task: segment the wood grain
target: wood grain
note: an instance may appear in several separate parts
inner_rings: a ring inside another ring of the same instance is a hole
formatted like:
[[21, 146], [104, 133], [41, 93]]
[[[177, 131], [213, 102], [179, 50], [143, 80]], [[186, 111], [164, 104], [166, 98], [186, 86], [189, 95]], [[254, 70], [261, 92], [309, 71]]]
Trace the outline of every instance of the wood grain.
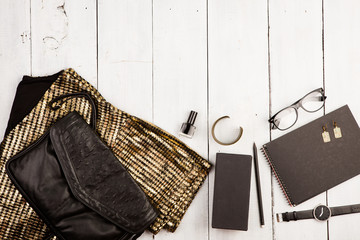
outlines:
[[83, 77], [93, 85], [97, 87], [97, 61], [96, 48], [97, 44], [96, 37], [96, 6], [94, 1], [81, 0], [77, 1], [53, 0], [31, 0], [31, 25], [32, 47], [32, 75], [37, 76], [52, 74], [69, 67], [73, 68]]
[[[206, 33], [206, 2], [198, 0], [160, 0], [154, 1], [153, 10], [153, 85], [153, 103], [154, 123], [177, 137], [182, 123], [187, 121], [191, 109], [199, 113], [195, 123], [196, 131], [193, 138], [180, 137], [188, 146], [196, 150], [201, 156], [208, 158], [207, 133], [207, 56]], [[155, 240], [165, 240], [169, 239], [178, 240], [190, 238], [204, 240], [208, 240], [208, 182], [206, 181], [189, 208], [175, 234], [164, 231], [155, 236]]]
[[[269, 96], [267, 46], [267, 6], [265, 1], [227, 1], [225, 5], [223, 1], [210, 0], [208, 13], [209, 43], [209, 64], [208, 68], [209, 74], [209, 127], [221, 116], [229, 115], [230, 119], [224, 120], [217, 125], [216, 137], [225, 142], [229, 142], [237, 136], [240, 125], [244, 130], [243, 135], [239, 142], [230, 146], [222, 146], [216, 143], [209, 133], [209, 160], [214, 164], [216, 152], [247, 154], [252, 155], [252, 146], [254, 141], [260, 146], [269, 140], [269, 132], [267, 122], [269, 107]], [[209, 239], [213, 240], [222, 239], [272, 239], [271, 202], [271, 177], [269, 168], [259, 152], [259, 161], [262, 184], [262, 193], [266, 226], [263, 230], [260, 226], [254, 171], [252, 172], [248, 231], [239, 231], [215, 229], [211, 228], [214, 177], [214, 171], [211, 172], [209, 179], [210, 183], [209, 193], [209, 230], [210, 234]]]
[[121, 109], [149, 121], [152, 121], [152, 1], [148, 0], [144, 1], [137, 0], [113, 1], [105, 1], [99, 0], [98, 12], [99, 64], [99, 89], [107, 99]]
[[[190, 110], [196, 110], [199, 114], [195, 124], [197, 128], [193, 139], [180, 138], [189, 146], [214, 164], [216, 152], [251, 154], [254, 140], [259, 148], [265, 143], [299, 127], [347, 103], [356, 118], [360, 122], [360, 99], [357, 91], [360, 87], [360, 49], [358, 45], [360, 38], [360, 4], [357, 0], [329, 1], [297, 0], [252, 0], [193, 0], [100, 0], [92, 1], [44, 0], [18, 1], [2, 0], [0, 4], [0, 57], [1, 86], [0, 103], [0, 135], [3, 136], [17, 85], [24, 75], [49, 75], [71, 66], [82, 76], [96, 86], [106, 99], [121, 109], [156, 124], [177, 137], [182, 122], [186, 121]], [[293, 208], [288, 205], [265, 159], [259, 152], [259, 158], [266, 226], [260, 229], [255, 182], [254, 176], [251, 183], [249, 226], [248, 232], [211, 229], [214, 169], [199, 192], [175, 233], [162, 232], [155, 236], [146, 231], [140, 239], [174, 240], [187, 239], [191, 240], [264, 239], [314, 239], [319, 240], [356, 239], [360, 232], [356, 224], [360, 219], [360, 214], [333, 217], [328, 224], [309, 220], [286, 223], [276, 223], [275, 213], [310, 209], [320, 203], [335, 206], [360, 203], [360, 191], [356, 190], [360, 183], [360, 177], [356, 177]], [[296, 101], [310, 91], [323, 86], [328, 97], [324, 111], [311, 114], [299, 109], [299, 120], [289, 131], [270, 130], [267, 120], [269, 116]], [[240, 141], [232, 146], [221, 146], [212, 139], [210, 129], [215, 120], [227, 114], [231, 118], [220, 122], [216, 132], [219, 139], [229, 141], [236, 137], [239, 125], [245, 129]]]
[[[348, 1], [326, 1], [324, 4], [324, 32], [325, 54], [325, 81], [326, 93], [329, 97], [326, 106], [326, 112], [332, 111], [343, 105], [348, 104], [356, 120], [360, 122], [360, 105], [359, 96], [357, 92], [360, 88], [360, 70], [359, 66], [360, 60], [360, 50], [357, 46], [360, 40], [360, 18], [358, 11], [360, 4], [358, 1], [346, 0]], [[337, 206], [353, 204], [358, 204], [360, 201], [360, 193], [357, 189], [360, 184], [360, 176], [357, 176], [335, 187], [328, 191], [328, 202], [329, 206]], [[338, 239], [353, 239], [360, 235], [360, 229], [356, 226], [360, 219], [360, 214], [347, 215], [334, 217], [329, 221], [329, 239], [333, 240]]]
[[[271, 111], [272, 115], [281, 109], [288, 106], [302, 97], [309, 92], [315, 89], [323, 86], [322, 37], [322, 6], [320, 1], [303, 0], [288, 2], [289, 1], [271, 0], [269, 6], [270, 44], [271, 88]], [[316, 239], [326, 239], [327, 235], [327, 224], [309, 220], [285, 223], [279, 223], [274, 219], [274, 228], [276, 239]], [[274, 206], [273, 210], [274, 216], [278, 213], [311, 209], [320, 203], [326, 204], [326, 193], [321, 194], [305, 202], [294, 208], [289, 206], [275, 178], [273, 178], [273, 196]], [[273, 130], [271, 135], [273, 139], [293, 130], [302, 125], [323, 115], [323, 111], [312, 113], [308, 113], [299, 108], [299, 114], [297, 123], [290, 129], [286, 131]], [[321, 134], [321, 128], [318, 133]]]
[[[0, 138], [3, 138], [9, 116], [17, 85], [21, 80], [23, 75], [28, 75], [31, 73], [30, 56], [30, 6], [28, 1], [18, 1], [6, 0], [4, 1], [0, 1], [0, 14], [2, 21], [0, 21], [0, 59], [1, 87], [2, 91], [0, 95]], [[15, 18], [12, 16], [19, 16]]]

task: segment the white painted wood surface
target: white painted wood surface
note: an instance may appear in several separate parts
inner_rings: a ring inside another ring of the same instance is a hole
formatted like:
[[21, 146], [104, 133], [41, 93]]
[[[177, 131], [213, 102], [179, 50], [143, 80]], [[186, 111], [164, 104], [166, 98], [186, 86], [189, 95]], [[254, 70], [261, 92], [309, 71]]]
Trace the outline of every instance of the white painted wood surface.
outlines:
[[[312, 120], [345, 104], [349, 105], [356, 119], [360, 122], [360, 98], [357, 92], [360, 88], [360, 3], [356, 0], [291, 0], [251, 0], [181, 0], [80, 0], [76, 1], [58, 0], [2, 0], [0, 4], [0, 44], [1, 100], [0, 136], [3, 137], [16, 87], [22, 76], [31, 74], [35, 76], [52, 74], [64, 68], [71, 67], [98, 88], [105, 98], [121, 109], [152, 122], [175, 135], [191, 109], [199, 112], [196, 124], [197, 129], [193, 139], [181, 138], [184, 142], [213, 163], [217, 152], [252, 154], [252, 142], [259, 146], [288, 132], [270, 131], [267, 120], [270, 115], [295, 101], [311, 90], [323, 86], [328, 97], [325, 110], [312, 114], [300, 110], [298, 122], [292, 130]], [[342, 240], [359, 239], [360, 229], [357, 225], [360, 220], [360, 214], [334, 217], [327, 224], [309, 220], [286, 223], [276, 223], [274, 215], [279, 212], [309, 209], [320, 203], [332, 206], [360, 203], [360, 175], [293, 208], [288, 205], [264, 158], [259, 151], [259, 160], [263, 193], [266, 227], [260, 229], [254, 175], [251, 182], [249, 228], [247, 232], [211, 229], [214, 169], [210, 174], [175, 233], [161, 232], [155, 236], [147, 232], [140, 239], [177, 240], [290, 239]], [[223, 147], [214, 142], [210, 133], [211, 126], [216, 119], [225, 115], [232, 117], [218, 125], [218, 136], [224, 140], [231, 140], [239, 125], [245, 129], [241, 140], [233, 146]]]
[[[207, 157], [207, 59], [206, 32], [206, 2], [199, 0], [161, 0], [153, 2], [153, 120], [155, 124], [165, 129], [170, 133], [177, 136], [182, 123], [186, 121], [191, 109], [199, 112], [196, 122], [197, 132], [193, 139], [181, 138], [188, 146], [198, 150], [199, 155]], [[206, 181], [193, 202], [183, 220], [186, 224], [180, 224], [178, 234], [162, 231], [154, 238], [161, 240], [171, 239], [176, 240], [187, 239], [190, 232], [193, 239], [202, 240], [208, 240], [208, 181]]]
[[[322, 6], [321, 1], [303, 0], [290, 2], [288, 1], [274, 0], [269, 2], [270, 47], [271, 97], [271, 113], [274, 114], [281, 109], [296, 101], [312, 90], [323, 86], [322, 39]], [[327, 239], [327, 225], [316, 221], [307, 221], [280, 223], [275, 222], [274, 232], [277, 239], [296, 239], [300, 240], [307, 239]], [[273, 187], [274, 213], [311, 209], [320, 203], [326, 203], [326, 193], [321, 194], [305, 202], [294, 208], [289, 206], [275, 178], [273, 178]], [[271, 136], [274, 139], [324, 114], [322, 111], [310, 114], [300, 109], [297, 124], [287, 131], [272, 131]]]
[[[360, 2], [347, 0], [345, 1], [333, 1], [325, 2], [324, 7], [324, 30], [326, 38], [324, 39], [325, 53], [325, 84], [327, 95], [332, 96], [327, 103], [326, 112], [331, 111], [347, 103], [359, 124], [360, 119], [360, 98], [356, 91], [360, 89], [360, 48], [356, 46], [360, 39], [360, 35], [358, 29], [360, 29], [360, 16], [358, 13], [360, 9]], [[330, 206], [356, 204], [360, 202], [360, 194], [357, 187], [360, 186], [360, 175], [344, 183], [339, 185], [328, 191], [328, 202]], [[345, 216], [341, 218], [334, 218], [329, 223], [329, 240], [344, 239], [358, 239], [360, 234], [360, 228], [354, 224], [360, 222], [360, 214]]]
[[28, 0], [18, 1], [7, 0], [5, 1], [1, 1], [0, 6], [0, 14], [1, 18], [0, 25], [0, 64], [1, 80], [0, 78], [2, 92], [0, 95], [0, 112], [1, 110], [0, 119], [0, 137], [3, 138], [9, 116], [17, 85], [23, 75], [27, 75], [31, 74], [31, 69], [30, 65], [31, 59], [30, 28], [30, 5]]
[[[208, 22], [209, 76], [209, 128], [220, 117], [229, 115], [230, 119], [224, 120], [217, 125], [217, 137], [222, 140], [228, 142], [232, 140], [237, 136], [240, 125], [244, 130], [243, 135], [239, 142], [230, 146], [222, 146], [218, 144], [210, 137], [209, 142], [209, 160], [215, 164], [216, 152], [238, 153], [252, 155], [252, 147], [254, 140], [259, 146], [269, 140], [269, 130], [267, 122], [269, 111], [269, 94], [267, 40], [267, 16], [266, 12], [267, 6], [265, 1], [232, 1], [225, 3], [220, 0], [209, 0]], [[222, 239], [272, 239], [271, 194], [271, 177], [269, 168], [259, 150], [259, 162], [262, 182], [263, 202], [265, 213], [265, 228], [260, 228], [260, 224], [256, 191], [256, 185], [253, 170], [252, 174], [248, 231], [239, 231], [215, 229], [211, 228], [214, 176], [215, 171], [211, 172], [209, 178], [209, 220], [209, 239], [213, 240]]]

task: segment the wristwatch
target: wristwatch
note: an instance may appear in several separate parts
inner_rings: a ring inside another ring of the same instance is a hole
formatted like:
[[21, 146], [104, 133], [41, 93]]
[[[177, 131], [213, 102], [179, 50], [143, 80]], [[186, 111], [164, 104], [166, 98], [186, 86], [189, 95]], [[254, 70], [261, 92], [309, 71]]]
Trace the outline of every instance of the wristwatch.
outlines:
[[355, 204], [357, 205], [352, 205], [333, 207], [329, 207], [325, 205], [319, 205], [314, 208], [315, 209], [302, 211], [297, 211], [281, 213], [276, 214], [278, 223], [279, 222], [284, 222], [295, 221], [303, 219], [311, 219], [313, 218], [319, 221], [327, 221], [331, 216], [335, 216], [354, 213], [359, 213], [360, 211], [360, 204]]

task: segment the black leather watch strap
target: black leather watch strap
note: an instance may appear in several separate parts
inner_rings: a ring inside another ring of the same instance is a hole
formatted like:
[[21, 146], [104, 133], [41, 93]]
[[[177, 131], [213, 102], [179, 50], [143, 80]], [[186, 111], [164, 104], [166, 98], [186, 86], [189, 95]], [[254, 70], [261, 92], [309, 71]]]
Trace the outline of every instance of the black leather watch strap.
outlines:
[[357, 205], [349, 205], [345, 206], [333, 207], [329, 208], [331, 209], [332, 216], [348, 214], [353, 213], [359, 213], [360, 211], [360, 204], [355, 204]]
[[278, 213], [277, 216], [278, 222], [282, 221], [286, 221], [286, 222], [299, 220], [304, 219], [309, 219], [314, 218], [313, 215], [313, 210], [306, 210], [304, 211], [300, 211], [286, 212], [281, 214], [281, 216], [280, 217]]

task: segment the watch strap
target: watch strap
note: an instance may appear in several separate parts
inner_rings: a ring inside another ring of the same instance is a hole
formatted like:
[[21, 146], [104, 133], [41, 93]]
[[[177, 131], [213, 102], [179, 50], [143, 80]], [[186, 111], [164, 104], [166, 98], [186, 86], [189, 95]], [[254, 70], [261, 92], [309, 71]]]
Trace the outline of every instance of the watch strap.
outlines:
[[[279, 214], [277, 214], [277, 221], [280, 222], [285, 221], [285, 222], [301, 220], [302, 219], [309, 219], [314, 218], [313, 213], [314, 210], [306, 210], [304, 211], [299, 211], [287, 212]], [[335, 216], [354, 213], [359, 213], [360, 211], [360, 204], [356, 204], [354, 205], [348, 205], [344, 206], [332, 207], [330, 208], [331, 212], [331, 216]]]
[[[289, 222], [290, 221], [295, 221], [303, 219], [309, 219], [314, 218], [313, 215], [313, 210], [307, 210], [303, 211], [299, 211], [287, 212], [281, 214], [277, 214], [277, 218], [278, 222], [283, 221]], [[280, 218], [281, 216], [281, 220]]]
[[334, 207], [329, 208], [331, 209], [331, 216], [343, 215], [346, 214], [355, 213], [359, 213], [360, 211], [360, 204], [356, 204], [354, 205], [350, 205]]

